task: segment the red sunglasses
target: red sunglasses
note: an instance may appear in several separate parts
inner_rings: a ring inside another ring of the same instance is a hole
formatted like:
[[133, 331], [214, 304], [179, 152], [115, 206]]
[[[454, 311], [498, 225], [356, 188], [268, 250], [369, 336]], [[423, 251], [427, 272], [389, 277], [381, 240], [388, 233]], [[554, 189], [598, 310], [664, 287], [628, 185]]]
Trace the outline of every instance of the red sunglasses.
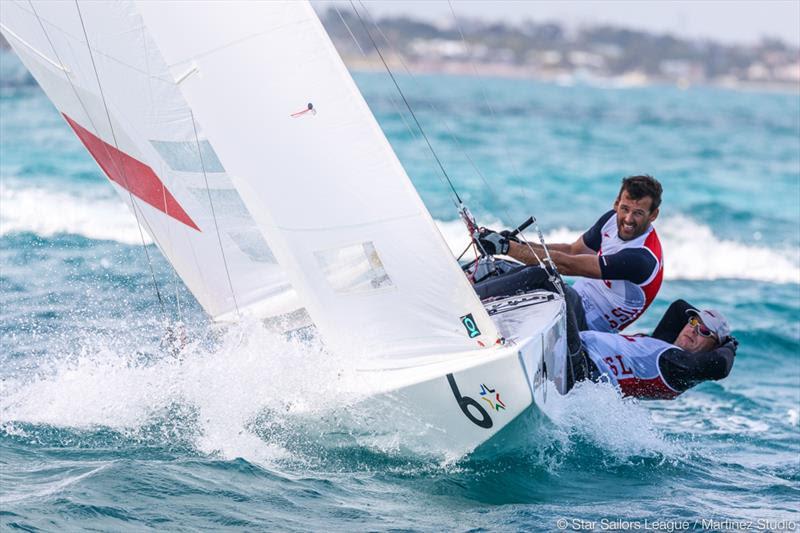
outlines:
[[693, 316], [689, 318], [688, 324], [701, 336], [711, 338], [716, 338], [716, 335], [706, 326], [702, 322], [697, 316]]

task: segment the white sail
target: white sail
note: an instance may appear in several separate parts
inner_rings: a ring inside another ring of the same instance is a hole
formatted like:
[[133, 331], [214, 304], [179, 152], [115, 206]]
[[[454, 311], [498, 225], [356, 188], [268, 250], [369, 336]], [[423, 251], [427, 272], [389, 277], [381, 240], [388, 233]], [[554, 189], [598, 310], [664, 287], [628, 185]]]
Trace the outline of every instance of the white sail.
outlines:
[[126, 199], [133, 198], [135, 212], [203, 306], [215, 317], [233, 316], [238, 308], [251, 308], [263, 316], [300, 309], [307, 311], [329, 348], [392, 359], [467, 351], [492, 346], [499, 340], [496, 329], [452, 255], [308, 2], [292, 0], [263, 2], [35, 2], [3, 3], [2, 23], [5, 36]]
[[[408, 356], [473, 349], [496, 343], [497, 331], [458, 266], [310, 5], [306, 1], [198, 3], [188, 9], [185, 2], [136, 3], [175, 77], [196, 70], [179, 85], [262, 231], [267, 235], [277, 258], [327, 342], [343, 349]], [[470, 314], [476, 326], [472, 338], [461, 320]], [[310, 103], [314, 111], [300, 114]]]
[[131, 3], [97, 2], [3, 2], [0, 17], [4, 36], [99, 164], [117, 190], [207, 312], [214, 317], [232, 316], [255, 305], [261, 315], [279, 314], [298, 308], [299, 303], [264, 239], [186, 103], [161, 56]]

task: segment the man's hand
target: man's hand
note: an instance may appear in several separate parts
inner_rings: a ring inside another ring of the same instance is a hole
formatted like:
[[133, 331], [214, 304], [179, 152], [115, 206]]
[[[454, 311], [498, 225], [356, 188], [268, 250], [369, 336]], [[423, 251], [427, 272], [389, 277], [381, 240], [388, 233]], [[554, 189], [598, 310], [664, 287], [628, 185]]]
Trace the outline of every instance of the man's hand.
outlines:
[[519, 243], [520, 242], [517, 236], [513, 234], [513, 231], [509, 230], [504, 230], [500, 232], [499, 233], [499, 234], [507, 239], [507, 240]]
[[737, 348], [738, 350], [739, 343], [737, 339], [731, 335], [726, 341], [722, 346], [730, 348], [733, 352], [735, 356], [736, 353]]
[[481, 237], [487, 234], [492, 233], [497, 233], [510, 241], [519, 243], [520, 241], [516, 234], [515, 236], [514, 231], [506, 229], [498, 232], [490, 228], [484, 227], [479, 228], [479, 233]]
[[508, 254], [509, 250], [509, 239], [499, 233], [485, 229], [484, 228], [479, 234], [478, 241], [480, 247], [487, 253], [491, 255], [495, 255], [499, 254], [504, 255]]

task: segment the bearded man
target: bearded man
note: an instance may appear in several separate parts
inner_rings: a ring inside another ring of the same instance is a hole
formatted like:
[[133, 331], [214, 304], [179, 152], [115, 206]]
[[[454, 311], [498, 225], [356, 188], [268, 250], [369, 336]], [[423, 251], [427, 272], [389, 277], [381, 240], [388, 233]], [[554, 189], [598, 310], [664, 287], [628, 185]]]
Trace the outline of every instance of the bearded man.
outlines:
[[[663, 275], [663, 256], [660, 242], [652, 223], [658, 217], [662, 191], [662, 185], [651, 176], [639, 175], [624, 178], [613, 208], [598, 219], [596, 223], [572, 244], [548, 244], [550, 256], [561, 274], [579, 277], [572, 287], [565, 286], [565, 296], [572, 305], [579, 330], [591, 330], [605, 332], [619, 332], [636, 320], [654, 300], [661, 286]], [[521, 266], [515, 270], [476, 284], [474, 288], [481, 299], [514, 294], [547, 287], [551, 278], [541, 266]], [[507, 255], [527, 265], [536, 265], [545, 252], [539, 245], [519, 242], [507, 230], [501, 233], [484, 229], [478, 240], [481, 247], [489, 254]]]

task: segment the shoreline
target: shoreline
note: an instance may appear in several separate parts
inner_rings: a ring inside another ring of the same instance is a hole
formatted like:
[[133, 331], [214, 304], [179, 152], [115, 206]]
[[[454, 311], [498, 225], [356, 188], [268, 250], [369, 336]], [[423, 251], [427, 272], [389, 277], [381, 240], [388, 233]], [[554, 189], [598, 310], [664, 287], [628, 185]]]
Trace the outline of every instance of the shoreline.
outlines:
[[[513, 80], [527, 80], [564, 86], [586, 86], [601, 89], [630, 89], [663, 86], [686, 90], [693, 88], [705, 88], [720, 89], [743, 92], [759, 92], [777, 94], [800, 95], [800, 83], [749, 82], [730, 79], [717, 81], [713, 80], [692, 81], [650, 77], [641, 73], [635, 72], [622, 76], [610, 77], [588, 76], [575, 71], [560, 71], [547, 74], [533, 72], [530, 67], [491, 63], [482, 63], [473, 69], [472, 65], [453, 62], [414, 62], [406, 60], [405, 64], [414, 75], [443, 75], [473, 78], [489, 78]], [[342, 58], [349, 70], [358, 73], [373, 73], [386, 72], [383, 64], [377, 61], [365, 60], [361, 57], [343, 55]], [[408, 76], [402, 63], [391, 59], [388, 64], [394, 74]]]
[[[448, 61], [413, 61], [406, 59], [402, 62], [390, 57], [387, 62], [393, 73], [406, 76], [404, 64], [415, 75], [442, 75], [475, 78], [488, 78], [512, 80], [528, 80], [562, 86], [585, 86], [600, 89], [630, 89], [663, 86], [685, 90], [698, 87], [757, 93], [800, 95], [800, 83], [752, 82], [733, 79], [692, 81], [681, 79], [652, 77], [640, 72], [631, 72], [622, 76], [606, 77], [592, 75], [576, 70], [555, 70], [548, 72], [536, 72], [531, 66], [522, 66], [499, 63], [484, 63], [476, 64]], [[386, 72], [382, 62], [358, 56], [341, 54], [342, 59], [349, 70], [356, 73], [373, 73]], [[0, 88], [37, 84], [24, 68], [12, 49], [4, 47], [0, 44], [0, 57], [4, 56], [4, 62], [10, 60], [19, 64], [19, 72], [25, 73], [26, 81], [21, 83], [6, 83], [7, 80], [0, 80]], [[18, 70], [6, 64], [0, 74], [9, 74]]]

